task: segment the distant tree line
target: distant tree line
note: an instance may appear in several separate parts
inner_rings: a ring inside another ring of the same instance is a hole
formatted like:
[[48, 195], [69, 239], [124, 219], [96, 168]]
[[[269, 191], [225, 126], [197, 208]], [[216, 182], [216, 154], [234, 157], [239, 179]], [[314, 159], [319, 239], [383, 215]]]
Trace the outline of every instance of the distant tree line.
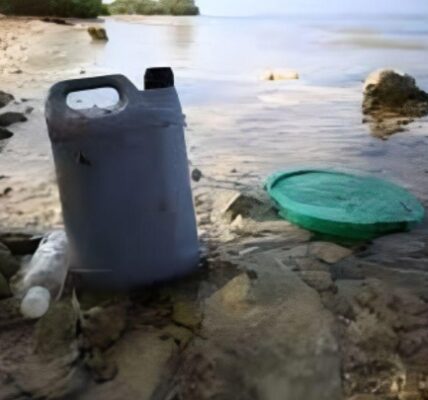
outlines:
[[111, 14], [129, 14], [152, 15], [199, 15], [199, 9], [195, 4], [194, 0], [117, 0], [108, 6]]
[[102, 2], [102, 0], [0, 0], [0, 13], [8, 15], [50, 16], [65, 17], [88, 18], [94, 18], [100, 15], [104, 15], [108, 14], [108, 8]]

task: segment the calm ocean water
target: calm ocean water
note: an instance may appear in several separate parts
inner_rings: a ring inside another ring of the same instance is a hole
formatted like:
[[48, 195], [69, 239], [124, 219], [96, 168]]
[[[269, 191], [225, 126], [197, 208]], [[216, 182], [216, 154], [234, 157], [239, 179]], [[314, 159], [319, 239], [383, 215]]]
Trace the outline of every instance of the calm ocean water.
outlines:
[[[141, 74], [145, 67], [156, 65], [173, 65], [186, 100], [207, 101], [216, 95], [230, 96], [229, 88], [235, 84], [249, 85], [255, 81], [266, 68], [284, 68], [298, 71], [304, 84], [348, 87], [360, 84], [370, 71], [379, 67], [392, 66], [416, 76], [422, 85], [428, 85], [428, 71], [426, 67], [428, 52], [428, 16], [333, 16], [300, 16], [290, 17], [225, 18], [215, 17], [185, 18], [136, 18], [126, 21], [108, 20], [106, 23], [111, 39], [104, 51], [97, 60], [99, 65], [123, 72], [137, 82], [141, 81]], [[207, 93], [205, 86], [211, 82], [226, 82], [210, 88], [216, 93]]]
[[[349, 169], [391, 179], [406, 186], [428, 203], [428, 126], [426, 118], [411, 124], [408, 131], [393, 136], [387, 142], [372, 136], [369, 127], [361, 122], [362, 82], [371, 71], [384, 67], [393, 67], [415, 76], [420, 86], [428, 90], [428, 23], [428, 16], [345, 16], [314, 16], [239, 18], [128, 18], [124, 20], [107, 20], [106, 24], [111, 40], [97, 58], [97, 66], [124, 73], [141, 87], [144, 68], [155, 65], [172, 65], [177, 75], [177, 85], [189, 122], [188, 139], [192, 162], [212, 177], [237, 179], [231, 171], [238, 169], [242, 180], [250, 185], [259, 185], [269, 173], [278, 170], [303, 165]], [[299, 81], [273, 82], [260, 82], [260, 73], [269, 68], [283, 68], [295, 70], [301, 75]]]

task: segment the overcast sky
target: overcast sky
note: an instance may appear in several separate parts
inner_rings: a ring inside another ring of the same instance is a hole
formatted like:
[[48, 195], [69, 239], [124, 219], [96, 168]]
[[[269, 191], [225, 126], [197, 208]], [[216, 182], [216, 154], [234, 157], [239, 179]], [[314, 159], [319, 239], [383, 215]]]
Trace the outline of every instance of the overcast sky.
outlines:
[[201, 10], [202, 14], [209, 15], [246, 15], [269, 14], [281, 14], [306, 12], [313, 13], [356, 13], [395, 13], [418, 14], [422, 13], [428, 15], [428, 0], [195, 0]]

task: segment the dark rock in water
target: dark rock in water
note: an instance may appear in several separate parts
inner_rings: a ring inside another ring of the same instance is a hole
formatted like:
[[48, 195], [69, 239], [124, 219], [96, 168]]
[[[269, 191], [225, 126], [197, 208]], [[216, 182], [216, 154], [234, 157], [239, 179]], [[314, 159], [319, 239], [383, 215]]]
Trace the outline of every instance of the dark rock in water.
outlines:
[[380, 70], [372, 73], [366, 80], [364, 87], [363, 114], [378, 116], [382, 114], [387, 117], [421, 117], [428, 114], [428, 94], [417, 87], [415, 79], [409, 75], [400, 73], [393, 70]]
[[14, 96], [5, 92], [1, 91], [0, 92], [0, 108], [4, 107], [10, 103], [10, 102], [14, 100]]
[[27, 121], [27, 117], [22, 113], [18, 112], [7, 112], [0, 115], [0, 127], [6, 127], [15, 123]]
[[0, 140], [3, 140], [11, 138], [13, 135], [14, 134], [10, 131], [6, 129], [2, 128], [0, 128]]

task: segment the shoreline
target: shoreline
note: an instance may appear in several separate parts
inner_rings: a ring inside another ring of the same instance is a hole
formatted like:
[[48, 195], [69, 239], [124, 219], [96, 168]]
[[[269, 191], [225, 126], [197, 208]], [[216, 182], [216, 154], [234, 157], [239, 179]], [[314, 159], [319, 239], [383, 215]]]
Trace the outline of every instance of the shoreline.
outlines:
[[[428, 345], [428, 221], [414, 230], [352, 245], [332, 242], [279, 219], [261, 186], [268, 173], [307, 160], [313, 165], [343, 166], [385, 178], [392, 177], [413, 191], [428, 205], [426, 153], [426, 117], [386, 142], [370, 135], [370, 130], [361, 121], [361, 95], [357, 87], [316, 87], [302, 83], [245, 81], [228, 93], [232, 78], [217, 92], [218, 81], [210, 82], [204, 75], [202, 88], [182, 75], [196, 73], [194, 69], [178, 68], [183, 100], [199, 89], [199, 98], [210, 98], [202, 105], [197, 95], [191, 106], [185, 106], [190, 167], [201, 169], [200, 182], [192, 182], [199, 234], [203, 248], [201, 267], [193, 274], [180, 280], [98, 302], [85, 303], [84, 295], [73, 296], [73, 282], [68, 281], [63, 298], [38, 322], [23, 320], [14, 298], [0, 299], [0, 391], [21, 396], [64, 398], [66, 394], [84, 400], [172, 398], [203, 400], [214, 398], [249, 399], [256, 393], [260, 400], [271, 400], [276, 392], [310, 400], [348, 400], [398, 398], [426, 399], [428, 383], [426, 356]], [[13, 94], [17, 100], [1, 110], [24, 112], [29, 121], [10, 125], [14, 136], [0, 145], [0, 241], [10, 246], [32, 247], [24, 252], [28, 257], [35, 250], [30, 236], [63, 227], [51, 151], [44, 118], [44, 94], [55, 81], [101, 73], [109, 68], [134, 72], [140, 76], [145, 60], [133, 71], [125, 64], [110, 64], [97, 58], [109, 51], [116, 56], [115, 42], [123, 43], [127, 54], [140, 47], [126, 47], [125, 37], [115, 30], [108, 45], [92, 43], [84, 25], [66, 26], [38, 21], [0, 19], [0, 46], [6, 45], [7, 56], [0, 68], [0, 89]], [[180, 40], [163, 42], [168, 54], [175, 51], [179, 62], [187, 53], [192, 33], [177, 31]], [[22, 254], [15, 247], [14, 256], [0, 246], [0, 264], [3, 259], [21, 261]], [[143, 39], [159, 36], [158, 25], [147, 23], [153, 36], [145, 29]], [[128, 64], [148, 54], [145, 47]], [[10, 73], [10, 68], [21, 68], [21, 73]]]

